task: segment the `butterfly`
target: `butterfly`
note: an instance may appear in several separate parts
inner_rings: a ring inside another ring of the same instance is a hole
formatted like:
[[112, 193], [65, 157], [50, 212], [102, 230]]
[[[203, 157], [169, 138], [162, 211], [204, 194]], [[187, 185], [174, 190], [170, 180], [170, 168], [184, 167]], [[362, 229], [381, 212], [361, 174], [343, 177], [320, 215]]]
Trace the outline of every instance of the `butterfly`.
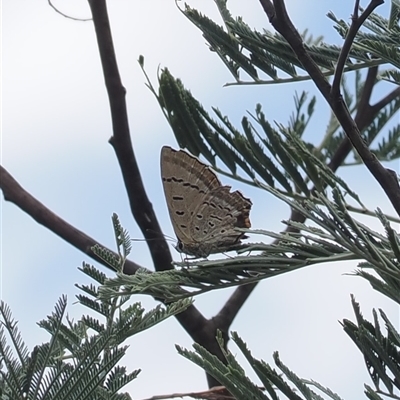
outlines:
[[238, 191], [230, 192], [231, 186], [223, 186], [214, 172], [195, 157], [182, 150], [175, 150], [165, 145], [161, 151], [161, 173], [165, 196], [173, 228], [178, 240], [176, 248], [178, 251], [197, 258], [205, 258], [209, 255], [235, 249], [245, 237], [244, 233], [236, 231], [235, 228], [251, 228], [249, 215], [252, 204], [251, 200], [245, 197]]

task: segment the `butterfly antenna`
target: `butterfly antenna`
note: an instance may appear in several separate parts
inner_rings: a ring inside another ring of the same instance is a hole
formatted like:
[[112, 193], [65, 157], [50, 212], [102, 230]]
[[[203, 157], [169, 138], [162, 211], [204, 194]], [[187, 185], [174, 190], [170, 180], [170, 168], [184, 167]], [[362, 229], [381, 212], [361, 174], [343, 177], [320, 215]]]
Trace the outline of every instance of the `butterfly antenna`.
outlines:
[[[168, 235], [164, 235], [164, 234], [160, 236], [162, 237], [157, 237], [145, 239], [144, 238], [140, 239], [134, 238], [136, 239], [132, 239], [131, 237], [131, 241], [137, 242], [141, 242], [143, 241], [145, 242], [150, 241], [161, 240], [165, 240], [169, 242], [172, 241], [172, 242], [176, 242], [176, 239]], [[151, 231], [149, 228], [147, 231]], [[155, 231], [152, 232], [156, 233]]]

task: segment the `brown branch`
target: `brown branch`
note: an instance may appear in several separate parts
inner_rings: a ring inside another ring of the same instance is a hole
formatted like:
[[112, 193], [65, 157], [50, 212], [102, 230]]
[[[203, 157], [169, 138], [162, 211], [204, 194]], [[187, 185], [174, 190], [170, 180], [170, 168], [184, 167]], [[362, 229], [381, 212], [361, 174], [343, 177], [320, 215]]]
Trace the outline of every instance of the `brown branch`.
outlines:
[[[171, 268], [171, 256], [151, 205], [146, 195], [134, 153], [130, 137], [125, 98], [125, 90], [120, 79], [114, 51], [105, 2], [101, 0], [89, 0], [92, 11], [107, 90], [109, 97], [113, 130], [113, 136], [110, 141], [114, 148], [119, 162], [128, 194], [133, 215], [148, 243], [155, 267], [159, 270]], [[74, 227], [52, 212], [20, 186], [4, 168], [0, 167], [0, 186], [3, 192], [5, 200], [12, 202], [29, 215], [38, 223], [42, 225], [93, 259], [109, 268], [107, 264], [95, 255], [91, 249], [94, 245], [99, 243]], [[220, 324], [217, 319], [207, 320], [193, 305], [175, 317], [194, 340], [224, 362], [224, 356], [215, 338], [218, 327], [223, 332], [226, 344], [228, 340], [228, 330], [229, 324]], [[126, 260], [124, 273], [129, 274], [134, 274], [140, 266], [132, 261]], [[218, 385], [218, 381], [211, 376], [207, 375], [209, 388]]]
[[[132, 212], [148, 243], [156, 270], [170, 269], [172, 259], [151, 204], [147, 197], [133, 151], [129, 130], [125, 98], [125, 90], [121, 82], [116, 61], [110, 30], [106, 7], [104, 0], [88, 0], [91, 6], [100, 52], [106, 85], [110, 103], [113, 131], [113, 136], [110, 141], [114, 148], [120, 165], [130, 202]], [[91, 249], [98, 242], [84, 233], [80, 231], [55, 214], [21, 187], [18, 183], [4, 168], [0, 166], [0, 187], [3, 192], [5, 200], [13, 203], [39, 223], [90, 257], [106, 267], [111, 268], [104, 261], [96, 256]], [[216, 341], [216, 326], [212, 320], [208, 320], [192, 305], [183, 312], [175, 316], [178, 321], [192, 339], [224, 361], [224, 357]], [[124, 272], [129, 275], [134, 274], [141, 266], [129, 260], [126, 260]], [[212, 376], [207, 376], [210, 388], [219, 384]]]
[[[359, 131], [362, 131], [372, 123], [378, 113], [392, 101], [400, 96], [400, 88], [395, 89], [379, 101], [373, 105], [369, 104], [375, 83], [378, 71], [378, 67], [370, 67], [368, 71], [361, 95], [357, 105], [357, 112], [354, 119], [358, 127]], [[237, 287], [233, 293], [219, 312], [214, 318], [218, 326], [221, 325], [227, 332], [237, 314], [257, 285], [257, 283]], [[338, 147], [327, 166], [334, 172], [340, 167], [353, 148], [351, 141], [346, 137]], [[270, 20], [275, 18], [275, 10], [272, 4], [269, 0], [260, 0]], [[305, 217], [296, 210], [292, 210], [290, 220], [302, 223], [305, 223]], [[284, 232], [292, 231], [292, 227], [287, 227]]]
[[379, 101], [372, 106], [371, 107], [371, 111], [375, 114], [376, 114], [383, 108], [392, 101], [400, 97], [400, 87], [398, 87], [395, 89]]
[[[357, 107], [357, 112], [355, 117], [355, 121], [360, 131], [364, 130], [368, 126], [372, 123], [381, 108], [379, 109], [373, 109], [369, 103], [375, 83], [378, 71], [378, 67], [370, 67], [368, 71], [367, 75]], [[332, 157], [328, 166], [328, 167], [334, 172], [342, 165], [346, 158], [353, 148], [350, 141], [347, 136], [339, 146], [335, 153]], [[382, 108], [384, 108], [391, 100], [386, 103], [382, 103]]]
[[88, 0], [91, 9], [104, 77], [110, 105], [113, 133], [110, 142], [114, 149], [119, 163], [130, 204], [131, 211], [147, 243], [156, 271], [172, 269], [172, 257], [151, 203], [147, 197], [131, 141], [125, 96], [126, 91], [122, 84], [115, 54], [106, 4], [105, 0]]
[[[371, 124], [379, 112], [395, 99], [400, 97], [400, 88], [395, 89], [373, 105], [369, 105], [373, 87], [374, 87], [378, 69], [377, 67], [371, 67], [368, 71], [366, 79], [359, 102], [358, 102], [356, 115], [354, 119], [358, 127], [359, 131], [362, 131]], [[339, 146], [330, 161], [328, 165], [331, 170], [335, 172], [342, 164], [352, 149], [352, 145], [349, 139], [346, 137]]]
[[361, 16], [358, 15], [359, 7], [359, 0], [356, 0], [355, 3], [354, 10], [352, 18], [352, 23], [348, 31], [339, 56], [333, 80], [331, 91], [331, 96], [334, 98], [340, 96], [340, 85], [345, 65], [346, 65], [347, 58], [357, 33], [363, 24], [369, 16], [379, 5], [383, 4], [383, 0], [375, 0], [371, 1], [367, 7], [361, 15]]
[[[114, 148], [119, 163], [129, 199], [132, 213], [147, 242], [156, 271], [172, 269], [172, 258], [167, 244], [163, 235], [152, 206], [146, 194], [131, 142], [125, 97], [126, 91], [122, 84], [116, 59], [105, 0], [88, 0], [92, 13], [93, 19], [105, 82], [110, 104], [113, 132], [110, 142]], [[175, 316], [182, 326], [194, 340], [223, 361], [224, 357], [216, 341], [216, 328], [212, 320], [207, 320], [194, 306], [190, 306], [186, 311]], [[219, 384], [213, 377], [207, 375], [209, 388]]]
[[362, 138], [354, 121], [351, 117], [347, 108], [344, 103], [342, 97], [331, 102], [332, 108], [348, 137], [366, 166], [378, 182], [385, 192], [397, 213], [400, 217], [400, 187], [395, 172], [384, 167], [370, 150], [364, 139]]
[[[70, 244], [101, 264], [109, 268], [111, 267], [101, 259], [96, 256], [91, 249], [94, 245], [99, 243], [95, 240], [74, 227], [58, 216], [46, 207], [25, 190], [8, 172], [4, 167], [0, 166], [0, 189], [2, 190], [5, 200], [13, 203], [30, 216], [39, 224], [43, 226], [63, 239]], [[213, 322], [206, 319], [193, 305], [175, 317], [193, 339], [204, 347], [216, 354], [223, 359], [223, 355], [217, 344], [215, 339], [216, 333], [216, 328]], [[131, 275], [135, 273], [141, 266], [129, 260], [126, 260], [124, 270], [126, 274]], [[209, 376], [210, 387], [216, 386], [217, 381]]]
[[[121, 168], [133, 215], [147, 241], [156, 270], [171, 269], [171, 256], [151, 204], [145, 192], [143, 184], [133, 150], [129, 129], [125, 98], [125, 91], [120, 78], [112, 40], [105, 0], [89, 0], [96, 32], [101, 60], [110, 104], [113, 132], [110, 142], [114, 148]], [[91, 248], [97, 242], [58, 217], [30, 195], [2, 168], [0, 172], [0, 183], [5, 199], [13, 202], [36, 220], [40, 224], [44, 226], [100, 263], [105, 264], [92, 253]], [[217, 328], [222, 330], [227, 342], [227, 331], [234, 317], [246, 299], [250, 294], [255, 285], [248, 285], [237, 288], [242, 290], [241, 298], [236, 291], [231, 298], [215, 318], [208, 320], [192, 305], [186, 311], [176, 316], [183, 328], [188, 332], [192, 339], [223, 360], [224, 358], [215, 338]], [[130, 274], [135, 272], [140, 266], [128, 260], [125, 272]], [[210, 387], [216, 386], [217, 381], [208, 375], [208, 382]], [[271, 2], [264, 0], [267, 6], [263, 8], [275, 12]], [[320, 87], [326, 89], [326, 81], [320, 81]]]
[[[95, 244], [99, 244], [98, 242], [81, 231], [77, 229], [58, 216], [27, 192], [8, 172], [4, 167], [0, 166], [0, 184], [5, 200], [13, 203], [30, 216], [38, 223], [57, 235], [87, 255], [106, 267], [111, 268], [102, 259], [97, 257], [91, 249]], [[131, 261], [127, 260], [125, 266], [125, 273], [130, 274], [134, 274], [141, 266]]]
[[238, 286], [215, 317], [214, 318], [217, 325], [223, 327], [227, 332], [234, 319], [252, 292], [259, 282]]
[[[400, 187], [395, 173], [388, 169], [384, 168], [377, 158], [371, 151], [361, 136], [356, 123], [352, 118], [341, 95], [332, 96], [331, 87], [305, 48], [302, 40], [287, 14], [283, 0], [274, 0], [275, 12], [274, 17], [270, 21], [275, 28], [288, 42], [310, 76], [323, 95], [333, 111], [344, 130], [347, 136], [368, 169], [378, 182], [385, 192], [398, 215], [400, 215]], [[382, 0], [371, 0], [370, 5], [366, 8], [370, 11], [378, 5], [382, 3]], [[259, 0], [262, 4], [266, 2], [271, 3], [266, 0]], [[357, 25], [354, 18], [352, 24]]]
[[[215, 319], [224, 329], [228, 330], [234, 319], [239, 311], [253, 291], [258, 283], [253, 283], [248, 285], [238, 286], [222, 308], [216, 316]], [[368, 70], [367, 77], [361, 94], [355, 119], [359, 125], [359, 129], [362, 130], [372, 122], [379, 110], [371, 107], [369, 102], [378, 71], [377, 67], [373, 67]], [[346, 137], [338, 147], [328, 166], [334, 172], [338, 169], [350, 152], [352, 148], [350, 140]], [[303, 215], [296, 210], [292, 210], [291, 215], [289, 219], [296, 222], [304, 223], [306, 219]], [[386, 96], [386, 101], [381, 103], [382, 108], [386, 106], [389, 102], [394, 99], [390, 96]], [[289, 225], [284, 232], [292, 232], [295, 230]], [[279, 243], [275, 239], [274, 243]], [[316, 190], [313, 187], [312, 191]]]

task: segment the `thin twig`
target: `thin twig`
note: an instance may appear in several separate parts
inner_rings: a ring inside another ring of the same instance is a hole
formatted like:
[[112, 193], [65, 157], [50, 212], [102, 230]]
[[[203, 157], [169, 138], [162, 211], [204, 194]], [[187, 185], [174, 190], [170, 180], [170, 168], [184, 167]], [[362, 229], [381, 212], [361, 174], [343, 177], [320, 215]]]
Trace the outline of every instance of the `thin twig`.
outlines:
[[371, 110], [374, 114], [375, 115], [383, 108], [392, 101], [400, 97], [400, 87], [398, 87], [389, 93], [379, 101], [372, 106], [371, 105]]
[[[224, 386], [216, 386], [206, 391], [197, 392], [175, 393], [170, 394], [166, 395], [156, 395], [148, 398], [142, 400], [162, 400], [173, 399], [177, 398], [190, 397], [195, 399], [214, 400], [234, 400], [234, 398], [227, 390]], [[265, 388], [260, 388], [261, 391]]]
[[359, 7], [359, 0], [355, 0], [354, 13], [353, 11], [352, 22], [348, 31], [339, 56], [334, 77], [332, 82], [331, 95], [334, 98], [340, 96], [340, 85], [344, 69], [346, 64], [347, 58], [357, 33], [365, 21], [375, 9], [385, 1], [381, 0], [372, 0], [364, 11], [360, 16], [358, 15]]
[[85, 19], [72, 17], [62, 12], [57, 8], [53, 5], [51, 0], [48, 0], [48, 5], [49, 3], [50, 7], [54, 9], [55, 11], [56, 12], [66, 18], [69, 19], [76, 21], [83, 22], [91, 21], [92, 20], [91, 18]]

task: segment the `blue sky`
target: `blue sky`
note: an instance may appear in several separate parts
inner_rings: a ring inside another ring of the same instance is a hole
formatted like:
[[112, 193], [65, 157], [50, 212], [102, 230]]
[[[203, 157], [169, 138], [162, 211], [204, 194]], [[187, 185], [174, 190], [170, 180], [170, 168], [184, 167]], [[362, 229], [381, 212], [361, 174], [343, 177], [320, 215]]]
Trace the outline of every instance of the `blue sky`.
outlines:
[[[114, 152], [108, 141], [112, 133], [108, 104], [92, 22], [69, 21], [53, 11], [45, 1], [10, 1], [2, 3], [2, 164], [24, 188], [59, 216], [111, 249], [115, 249], [110, 215], [115, 211], [133, 239], [142, 237], [132, 217]], [[327, 125], [329, 111], [323, 100], [310, 83], [281, 86], [222, 87], [232, 79], [223, 65], [208, 49], [200, 33], [180, 12], [173, 1], [157, 0], [134, 2], [122, 0], [108, 4], [117, 58], [123, 83], [127, 90], [127, 100], [132, 140], [145, 185], [165, 234], [174, 237], [167, 211], [159, 171], [159, 152], [163, 145], [177, 146], [174, 137], [153, 96], [144, 84], [145, 80], [137, 62], [139, 55], [144, 55], [146, 71], [155, 84], [158, 66], [168, 67], [173, 75], [180, 78], [206, 108], [216, 106], [236, 124], [260, 102], [269, 121], [286, 123], [293, 109], [293, 93], [306, 90], [318, 97], [317, 113], [306, 135], [307, 140], [318, 143]], [[244, 306], [232, 326], [248, 344], [254, 355], [271, 363], [273, 351], [278, 350], [283, 362], [303, 377], [314, 379], [346, 398], [362, 395], [363, 383], [370, 383], [361, 355], [342, 330], [338, 322], [344, 318], [353, 319], [350, 301], [350, 292], [360, 301], [364, 315], [370, 317], [372, 308], [383, 307], [394, 323], [398, 323], [398, 307], [373, 291], [365, 281], [342, 274], [355, 270], [356, 262], [308, 268], [262, 282]], [[9, 304], [29, 347], [48, 339], [47, 334], [35, 325], [49, 313], [62, 293], [68, 294], [70, 315], [76, 318], [88, 311], [75, 303], [76, 289], [73, 284], [89, 282], [76, 268], [84, 261], [91, 263], [90, 259], [41, 226], [14, 205], [1, 199], [1, 298]], [[204, 372], [175, 353], [174, 343], [190, 348], [191, 340], [174, 318], [132, 338], [125, 364], [131, 369], [140, 368], [144, 370], [129, 388], [131, 395], [138, 399], [164, 393], [204, 390], [206, 386]], [[305, 2], [288, 1], [288, 9], [300, 31], [307, 29], [316, 36], [322, 34], [327, 42], [342, 43], [325, 14], [330, 10], [348, 22], [352, 11], [352, 2], [310, 0]], [[281, 230], [281, 220], [290, 216], [287, 207], [262, 191], [220, 178], [253, 200], [252, 219], [254, 228]], [[390, 215], [393, 211], [383, 192], [363, 166], [338, 171], [370, 209], [380, 207]], [[233, 16], [242, 15], [247, 23], [260, 29], [271, 28], [257, 1], [243, 3], [237, 0], [228, 2]], [[198, 297], [195, 304], [205, 316], [211, 317], [219, 310], [232, 291], [227, 289]], [[53, 2], [63, 12], [77, 18], [88, 18], [90, 14], [86, 1]], [[145, 242], [133, 243], [131, 259], [151, 269], [151, 261]], [[217, 21], [220, 17], [212, 0], [189, 2]], [[149, 308], [156, 304], [152, 299], [138, 295], [134, 300]], [[377, 11], [387, 17], [390, 5], [386, 4]], [[381, 229], [375, 221], [359, 218], [376, 229]], [[399, 172], [398, 161], [389, 166]]]

